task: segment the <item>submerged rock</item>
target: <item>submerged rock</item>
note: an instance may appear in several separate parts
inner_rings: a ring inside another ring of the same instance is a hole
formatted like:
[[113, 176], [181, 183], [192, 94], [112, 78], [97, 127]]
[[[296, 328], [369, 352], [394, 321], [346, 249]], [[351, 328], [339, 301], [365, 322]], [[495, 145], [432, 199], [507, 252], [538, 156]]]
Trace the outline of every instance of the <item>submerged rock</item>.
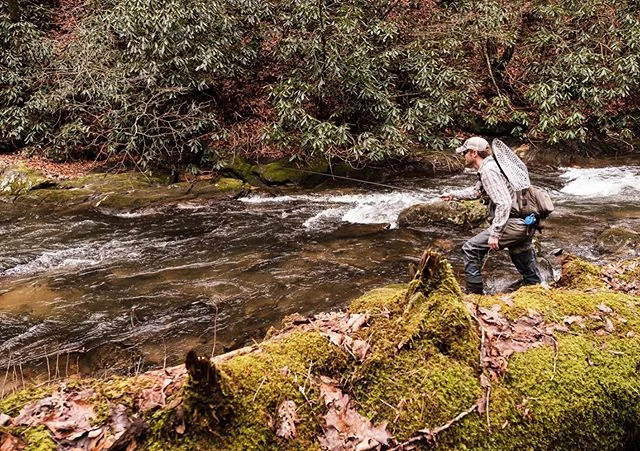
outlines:
[[[424, 252], [415, 278], [408, 284], [392, 285], [374, 290], [351, 302], [347, 312], [325, 313], [288, 322], [265, 341], [211, 360], [189, 353], [186, 370], [184, 365], [128, 378], [103, 380], [75, 379], [53, 387], [28, 389], [0, 400], [5, 425], [0, 431], [0, 446], [28, 446], [55, 449], [54, 441], [83, 449], [104, 445], [153, 450], [180, 449], [382, 449], [440, 445], [440, 449], [515, 450], [528, 449], [632, 449], [640, 438], [640, 375], [638, 371], [640, 348], [640, 298], [631, 286], [640, 268], [640, 259], [627, 261], [613, 269], [583, 263], [572, 257], [564, 262], [562, 288], [525, 287], [513, 293], [490, 296], [462, 295], [449, 263], [436, 253]], [[627, 291], [616, 291], [616, 283], [627, 280]], [[67, 422], [72, 414], [85, 416], [72, 424]]]
[[398, 225], [401, 227], [423, 227], [435, 225], [440, 226], [448, 226], [462, 228], [470, 228], [480, 225], [486, 218], [486, 207], [479, 201], [470, 201], [454, 202], [436, 201], [438, 202], [420, 204], [414, 205], [402, 211], [398, 217]]
[[598, 250], [603, 253], [618, 253], [623, 252], [633, 254], [640, 251], [640, 233], [629, 229], [618, 227], [612, 227], [605, 230], [599, 234], [596, 241]]

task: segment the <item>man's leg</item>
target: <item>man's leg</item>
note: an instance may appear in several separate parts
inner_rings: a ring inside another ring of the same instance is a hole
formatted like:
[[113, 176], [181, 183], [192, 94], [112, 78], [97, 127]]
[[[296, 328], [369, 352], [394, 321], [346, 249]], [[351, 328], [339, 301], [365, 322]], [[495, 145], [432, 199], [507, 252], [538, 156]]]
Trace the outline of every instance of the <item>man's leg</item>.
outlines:
[[509, 251], [511, 259], [517, 270], [523, 277], [523, 284], [528, 285], [541, 284], [541, 278], [537, 266], [535, 252], [529, 241], [526, 246], [519, 246], [514, 249], [510, 248]]
[[517, 270], [523, 277], [523, 284], [526, 285], [540, 284], [541, 280], [536, 261], [536, 256], [531, 241], [531, 235], [527, 233], [527, 228], [520, 219], [510, 219], [505, 227], [504, 233], [500, 241], [501, 246], [508, 247], [509, 253], [512, 261]]
[[489, 250], [488, 243], [489, 235], [489, 231], [484, 231], [469, 239], [462, 247], [464, 262], [465, 276], [468, 293], [483, 294], [483, 284], [481, 272], [482, 264]]

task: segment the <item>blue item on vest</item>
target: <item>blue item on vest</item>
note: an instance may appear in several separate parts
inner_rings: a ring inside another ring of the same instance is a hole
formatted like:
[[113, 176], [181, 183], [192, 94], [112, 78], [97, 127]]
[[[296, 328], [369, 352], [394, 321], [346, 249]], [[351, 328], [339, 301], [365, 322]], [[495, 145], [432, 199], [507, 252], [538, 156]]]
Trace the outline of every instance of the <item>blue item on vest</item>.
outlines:
[[536, 223], [536, 219], [535, 214], [531, 213], [531, 214], [524, 218], [524, 224], [528, 226], [534, 225]]

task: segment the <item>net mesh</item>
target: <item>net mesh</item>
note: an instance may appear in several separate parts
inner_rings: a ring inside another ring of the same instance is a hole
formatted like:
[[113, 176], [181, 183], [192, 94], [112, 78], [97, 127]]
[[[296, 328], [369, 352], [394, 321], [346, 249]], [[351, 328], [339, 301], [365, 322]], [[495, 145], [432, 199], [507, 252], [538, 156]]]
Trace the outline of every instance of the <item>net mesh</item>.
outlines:
[[494, 139], [492, 143], [492, 151], [493, 155], [509, 181], [515, 190], [520, 190], [528, 188], [531, 186], [530, 180], [527, 168], [520, 158], [508, 146], [498, 139]]

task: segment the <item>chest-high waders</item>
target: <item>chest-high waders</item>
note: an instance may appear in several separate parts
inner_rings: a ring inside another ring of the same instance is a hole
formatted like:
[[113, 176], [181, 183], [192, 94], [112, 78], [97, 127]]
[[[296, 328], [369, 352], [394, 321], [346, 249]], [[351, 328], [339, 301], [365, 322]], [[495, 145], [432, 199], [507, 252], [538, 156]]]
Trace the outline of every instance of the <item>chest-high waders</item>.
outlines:
[[[537, 267], [535, 251], [532, 245], [533, 230], [519, 217], [510, 217], [506, 223], [499, 241], [500, 249], [507, 248], [512, 262], [523, 278], [521, 282], [525, 285], [537, 284], [542, 281]], [[489, 251], [488, 241], [490, 237], [490, 231], [484, 230], [467, 241], [462, 247], [467, 291], [471, 293], [482, 294], [484, 289], [481, 271], [483, 262]], [[493, 220], [495, 209], [493, 202], [489, 201], [488, 208], [490, 221]]]

